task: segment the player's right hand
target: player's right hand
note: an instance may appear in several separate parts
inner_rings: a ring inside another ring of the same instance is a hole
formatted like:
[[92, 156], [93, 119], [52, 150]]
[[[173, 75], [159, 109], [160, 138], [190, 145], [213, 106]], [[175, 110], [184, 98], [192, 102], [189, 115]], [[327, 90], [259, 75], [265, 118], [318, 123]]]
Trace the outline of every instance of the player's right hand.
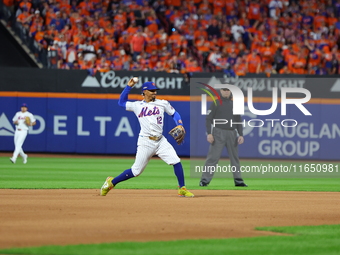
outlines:
[[133, 87], [135, 84], [134, 80], [132, 79], [134, 78], [131, 78], [128, 83], [127, 85], [131, 87]]
[[214, 138], [212, 134], [208, 134], [207, 137], [207, 141], [212, 144], [214, 142]]

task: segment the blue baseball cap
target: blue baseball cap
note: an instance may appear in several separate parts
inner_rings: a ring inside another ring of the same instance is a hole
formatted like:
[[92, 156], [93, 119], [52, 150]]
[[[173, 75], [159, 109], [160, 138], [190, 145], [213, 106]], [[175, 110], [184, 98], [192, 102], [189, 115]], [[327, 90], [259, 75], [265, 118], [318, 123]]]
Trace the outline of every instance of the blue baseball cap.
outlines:
[[145, 82], [142, 86], [142, 91], [147, 90], [158, 90], [160, 89], [156, 87], [154, 82], [148, 81], [149, 82]]
[[28, 108], [28, 105], [25, 103], [24, 103], [20, 106], [22, 107], [24, 107]]

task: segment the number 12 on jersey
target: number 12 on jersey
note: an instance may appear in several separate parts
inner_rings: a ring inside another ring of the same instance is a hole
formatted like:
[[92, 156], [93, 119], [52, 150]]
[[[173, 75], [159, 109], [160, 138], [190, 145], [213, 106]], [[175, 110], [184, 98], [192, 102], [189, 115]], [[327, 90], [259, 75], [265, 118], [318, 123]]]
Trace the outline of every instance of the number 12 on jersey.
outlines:
[[160, 116], [158, 117], [157, 118], [157, 124], [162, 124], [162, 117]]

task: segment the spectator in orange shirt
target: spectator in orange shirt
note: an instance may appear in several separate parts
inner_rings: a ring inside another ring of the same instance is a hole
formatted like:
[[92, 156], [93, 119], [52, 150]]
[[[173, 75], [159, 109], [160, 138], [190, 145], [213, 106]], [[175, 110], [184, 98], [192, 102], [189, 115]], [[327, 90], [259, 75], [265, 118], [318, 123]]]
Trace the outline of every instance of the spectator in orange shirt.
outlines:
[[201, 26], [197, 29], [199, 30], [195, 30], [194, 35], [194, 40], [196, 40], [201, 36], [202, 36], [207, 39], [208, 39], [208, 34], [204, 27]]
[[45, 17], [45, 23], [46, 25], [50, 25], [52, 20], [56, 18], [56, 13], [55, 13], [53, 8], [51, 7], [49, 7], [46, 12]]
[[253, 50], [251, 54], [248, 55], [246, 61], [246, 65], [247, 73], [260, 73], [261, 67], [261, 59], [257, 54], [257, 50]]
[[[280, 69], [279, 73], [282, 74], [290, 74], [291, 72], [288, 68], [288, 66], [285, 66], [281, 69]], [[315, 72], [314, 73], [315, 75]]]
[[258, 51], [258, 53], [263, 46], [263, 42], [261, 38], [260, 38], [258, 33], [255, 33], [253, 37], [252, 36], [252, 40], [250, 50], [253, 51]]
[[32, 18], [32, 22], [35, 22], [37, 19], [39, 23], [43, 25], [44, 21], [44, 19], [40, 16], [40, 12], [39, 10], [35, 10], [34, 15]]
[[193, 62], [194, 60], [192, 56], [185, 57], [186, 59], [184, 60], [184, 64], [186, 69], [187, 70], [193, 66]]
[[237, 7], [236, 0], [225, 0], [226, 14], [229, 15], [232, 11], [236, 10]]
[[200, 14], [205, 14], [209, 13], [210, 9], [210, 4], [208, 0], [203, 0], [203, 2], [199, 5], [199, 9], [198, 10]]
[[314, 16], [314, 22], [313, 20], [314, 29], [315, 31], [322, 26], [323, 22], [325, 23], [327, 22], [327, 18], [324, 15], [319, 12], [319, 10], [315, 10], [316, 16]]
[[173, 28], [172, 31], [172, 35], [168, 38], [168, 42], [171, 46], [173, 51], [176, 52], [180, 50], [181, 44], [181, 35], [179, 34], [177, 29]]
[[112, 38], [113, 36], [114, 38], [114, 34], [115, 30], [113, 26], [111, 21], [107, 23], [105, 28], [104, 29], [106, 35]]
[[36, 19], [32, 22], [31, 21], [30, 31], [29, 29], [31, 37], [32, 35], [35, 31], [36, 31], [38, 27], [42, 27], [43, 25], [43, 23], [38, 20], [40, 19]]
[[182, 35], [180, 38], [181, 42], [180, 40], [180, 48], [179, 50], [174, 52], [176, 54], [177, 54], [181, 51], [185, 53], [187, 53], [188, 49], [188, 42], [184, 36]]
[[114, 16], [114, 24], [119, 26], [120, 27], [124, 29], [127, 23], [126, 12], [125, 12], [121, 9], [119, 9], [118, 12], [118, 14]]
[[285, 60], [287, 64], [288, 68], [291, 73], [294, 73], [294, 64], [297, 60], [298, 59], [296, 53], [294, 51], [290, 50], [286, 55], [285, 53]]
[[159, 60], [156, 64], [156, 65], [153, 70], [157, 72], [164, 71], [165, 71], [164, 63], [160, 61]]
[[335, 16], [335, 14], [331, 12], [329, 15], [328, 19], [327, 17], [327, 22], [328, 26], [335, 26], [335, 25], [338, 21], [338, 20]]
[[24, 1], [20, 2], [19, 6], [21, 9], [22, 11], [25, 7], [29, 13], [32, 7], [32, 3], [27, 0], [22, 0]]
[[223, 0], [214, 0], [213, 3], [213, 7], [214, 15], [219, 14], [217, 13], [221, 13], [225, 15], [226, 14], [224, 10], [225, 10], [225, 1]]
[[129, 8], [132, 10], [138, 10], [142, 7], [134, 0], [132, 0], [129, 4]]
[[253, 25], [254, 25], [255, 22], [261, 18], [260, 5], [257, 0], [251, 0], [249, 7], [248, 16], [249, 21], [250, 19], [250, 24]]
[[163, 28], [160, 28], [157, 34], [155, 34], [155, 38], [157, 39], [158, 43], [158, 49], [160, 50], [167, 46], [168, 38], [168, 34], [166, 33], [165, 32]]
[[203, 57], [209, 56], [208, 55], [210, 51], [210, 42], [207, 40], [202, 36], [196, 41], [195, 40], [195, 45], [197, 49], [199, 55]]
[[187, 68], [187, 72], [191, 73], [194, 72], [203, 72], [203, 70], [198, 64], [197, 60], [195, 60], [194, 59], [193, 64], [191, 67]]
[[142, 61], [142, 56], [140, 55], [136, 57], [138, 58], [137, 59], [134, 66], [134, 71], [146, 71], [148, 70], [147, 66], [146, 68]]
[[141, 54], [142, 51], [144, 51], [144, 49], [146, 41], [143, 35], [142, 34], [142, 30], [140, 29], [138, 29], [137, 34], [133, 36], [130, 42], [130, 50], [132, 55], [133, 53], [133, 60], [135, 61], [137, 56]]
[[132, 36], [137, 33], [138, 29], [138, 28], [135, 21], [131, 22], [129, 26], [125, 31], [131, 36]]
[[117, 57], [113, 60], [112, 65], [113, 65], [112, 69], [115, 70], [122, 70], [123, 68], [123, 64], [121, 59], [119, 58], [121, 57]]
[[160, 22], [156, 15], [154, 11], [153, 11], [146, 17], [145, 22], [146, 27], [149, 29], [149, 30], [154, 32], [155, 35], [158, 31], [158, 27], [160, 24]]
[[122, 48], [118, 48], [117, 52], [116, 50], [115, 52], [119, 53], [116, 55], [119, 55], [121, 60], [123, 64], [128, 61], [129, 61], [129, 56], [131, 55], [127, 55], [124, 49]]
[[247, 67], [245, 63], [245, 61], [243, 57], [241, 57], [237, 58], [237, 59], [233, 69], [235, 74], [238, 76], [245, 76], [247, 72]]
[[153, 31], [149, 30], [147, 33], [146, 40], [145, 52], [149, 53], [150, 54], [151, 54], [153, 50], [158, 50], [158, 41], [156, 37], [155, 36]]
[[[34, 38], [36, 42], [41, 43], [41, 42], [44, 38], [44, 36], [45, 32], [43, 31], [42, 26], [37, 26], [37, 29], [32, 33], [32, 37]], [[45, 48], [42, 44], [41, 46]]]
[[263, 63], [261, 69], [262, 69], [261, 72], [265, 73], [268, 78], [269, 76], [270, 78], [271, 74], [275, 74], [276, 72], [271, 63], [270, 63], [267, 60], [263, 61]]
[[163, 61], [161, 62], [166, 63], [171, 57], [171, 52], [169, 51], [168, 50], [166, 46], [164, 46], [159, 55], [160, 59], [160, 61]]
[[84, 0], [78, 4], [78, 7], [81, 11], [81, 15], [85, 16], [89, 16], [94, 12], [94, 8], [93, 3], [88, 0]]
[[165, 0], [165, 3], [167, 6], [172, 5], [177, 9], [179, 9], [181, 5], [181, 0]]
[[29, 24], [31, 21], [33, 17], [33, 15], [29, 13], [27, 8], [23, 8], [23, 12], [20, 14], [18, 16], [16, 20], [23, 25], [25, 24], [29, 25]]
[[227, 48], [226, 48], [224, 52], [229, 54], [234, 53], [237, 55], [239, 54], [239, 50], [236, 45], [237, 44], [233, 43]]
[[110, 71], [110, 62], [106, 60], [106, 57], [104, 56], [102, 56], [99, 61], [96, 65], [96, 69], [97, 71], [105, 73], [106, 72]]
[[153, 50], [149, 58], [149, 67], [152, 71], [155, 68], [156, 64], [159, 60], [159, 56], [158, 55], [157, 50]]
[[70, 2], [69, 0], [60, 0], [60, 10], [61, 12], [65, 12], [69, 14], [67, 15], [69, 15], [71, 11], [71, 7]]
[[123, 47], [123, 48], [125, 51], [130, 53], [130, 44], [131, 36], [129, 36], [127, 31], [123, 31], [121, 34], [121, 35], [118, 40], [118, 47]]
[[263, 60], [264, 61], [268, 61], [269, 63], [273, 62], [273, 57], [275, 53], [275, 51], [271, 45], [271, 41], [267, 40], [264, 46], [260, 48], [260, 54]]
[[114, 51], [117, 47], [117, 45], [115, 41], [114, 37], [109, 34], [110, 35], [104, 36], [103, 47], [104, 45], [104, 50], [107, 51]]

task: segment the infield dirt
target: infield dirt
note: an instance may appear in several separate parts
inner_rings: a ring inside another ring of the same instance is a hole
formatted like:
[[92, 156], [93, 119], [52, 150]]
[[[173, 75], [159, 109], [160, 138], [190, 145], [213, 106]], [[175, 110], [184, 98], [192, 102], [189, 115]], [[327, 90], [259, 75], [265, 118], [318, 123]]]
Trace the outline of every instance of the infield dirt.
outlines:
[[99, 196], [99, 190], [90, 189], [56, 190], [34, 190], [0, 189], [0, 220], [1, 224], [0, 233], [0, 248], [52, 245], [81, 244], [129, 241], [151, 241], [208, 238], [248, 237], [275, 234], [267, 232], [255, 231], [254, 227], [267, 226], [282, 226], [305, 225], [339, 224], [340, 198], [340, 193], [334, 192], [296, 192], [235, 190], [231, 191], [201, 190], [190, 190], [195, 194], [195, 198], [178, 198], [176, 190], [129, 190], [119, 189], [113, 190], [105, 197]]

